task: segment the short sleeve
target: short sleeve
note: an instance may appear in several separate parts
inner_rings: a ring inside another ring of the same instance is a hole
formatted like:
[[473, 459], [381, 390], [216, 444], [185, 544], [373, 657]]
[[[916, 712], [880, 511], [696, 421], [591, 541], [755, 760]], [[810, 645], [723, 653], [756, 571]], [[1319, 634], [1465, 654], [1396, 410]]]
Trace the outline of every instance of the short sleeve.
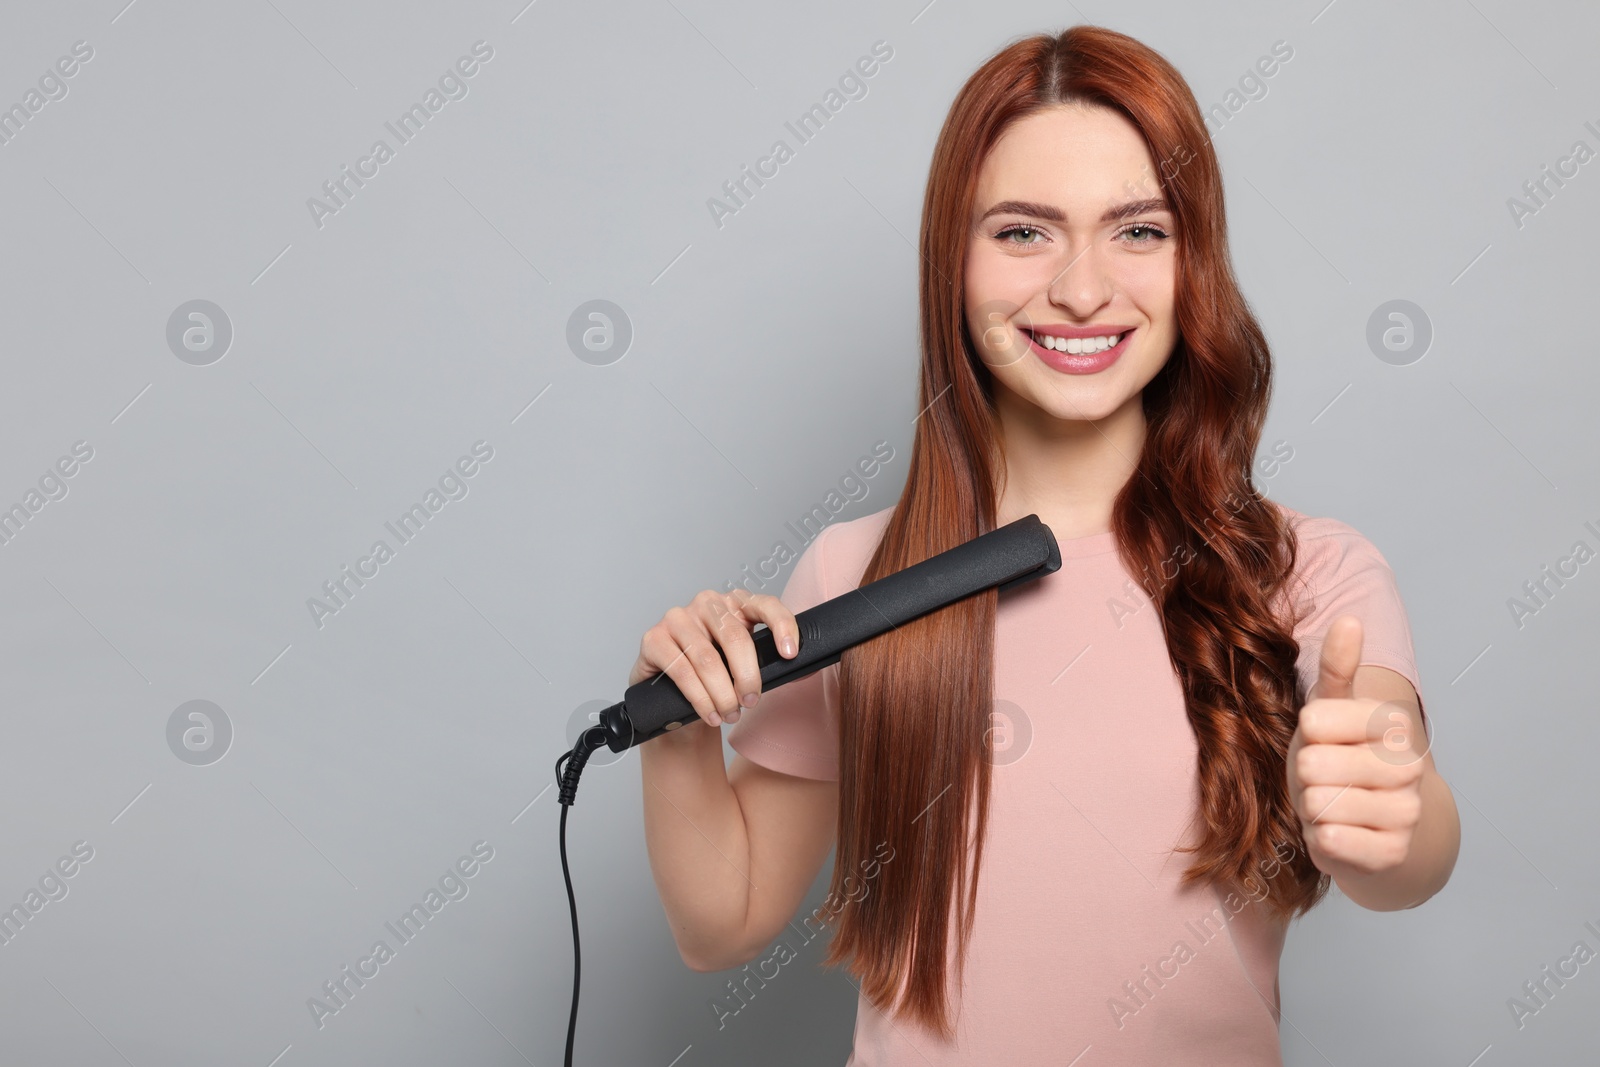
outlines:
[[[1300, 650], [1296, 669], [1305, 692], [1309, 692], [1318, 677], [1322, 645], [1328, 626], [1338, 617], [1349, 613], [1362, 621], [1363, 635], [1360, 662], [1392, 669], [1410, 681], [1422, 701], [1422, 691], [1408, 619], [1393, 571], [1375, 545], [1353, 527], [1332, 518], [1303, 518], [1298, 526], [1299, 548], [1296, 571], [1300, 578], [1299, 590], [1301, 618], [1294, 631]], [[1427, 719], [1424, 705], [1422, 718], [1426, 730]]]
[[[838, 691], [838, 663], [773, 689], [763, 691], [755, 707], [743, 711], [738, 722], [727, 731], [727, 742], [738, 754], [769, 769], [804, 778], [838, 781], [839, 696]], [[835, 527], [827, 526], [803, 549], [779, 598], [796, 615], [844, 591], [830, 589], [825, 561], [827, 541]]]

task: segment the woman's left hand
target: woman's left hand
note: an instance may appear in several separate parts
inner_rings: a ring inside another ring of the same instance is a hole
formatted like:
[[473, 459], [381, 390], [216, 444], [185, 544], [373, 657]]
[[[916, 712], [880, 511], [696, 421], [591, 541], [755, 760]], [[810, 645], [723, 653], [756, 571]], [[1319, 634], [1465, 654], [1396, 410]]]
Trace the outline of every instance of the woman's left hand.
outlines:
[[1310, 857], [1318, 869], [1338, 879], [1381, 872], [1402, 864], [1409, 854], [1422, 809], [1423, 755], [1413, 745], [1419, 709], [1404, 702], [1357, 698], [1353, 689], [1363, 641], [1360, 619], [1347, 614], [1330, 623], [1321, 651], [1318, 681], [1301, 712], [1286, 757], [1289, 797], [1300, 822]]

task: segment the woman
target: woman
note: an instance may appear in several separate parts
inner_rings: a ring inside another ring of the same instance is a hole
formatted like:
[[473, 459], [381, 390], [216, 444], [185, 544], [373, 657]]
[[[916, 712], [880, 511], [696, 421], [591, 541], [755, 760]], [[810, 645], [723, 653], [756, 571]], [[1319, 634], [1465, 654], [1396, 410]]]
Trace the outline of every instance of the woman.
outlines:
[[[665, 670], [703, 719], [641, 749], [647, 840], [655, 879], [683, 959], [698, 971], [736, 968], [806, 936], [791, 920], [831, 848], [837, 848], [826, 920], [837, 928], [825, 963], [849, 962], [860, 992], [852, 1065], [1076, 1063], [1181, 1064], [1279, 1064], [1277, 968], [1288, 920], [1316, 905], [1332, 883], [1370, 910], [1411, 908], [1439, 890], [1455, 864], [1460, 828], [1450, 792], [1432, 764], [1407, 618], [1386, 560], [1355, 528], [1266, 501], [1250, 478], [1271, 385], [1271, 354], [1231, 274], [1219, 169], [1192, 92], [1164, 58], [1124, 34], [1086, 26], [1015, 42], [984, 64], [957, 95], [935, 147], [920, 230], [921, 388], [907, 484], [894, 507], [826, 527], [802, 552], [781, 598], [706, 590], [646, 632], [629, 685]], [[1033, 512], [1060, 540], [1062, 569], [1016, 590], [970, 598], [847, 652], [839, 664], [762, 697], [750, 630], [764, 622], [791, 656], [798, 612]], [[718, 727], [743, 709], [728, 768]], [[747, 967], [729, 993], [750, 995], [762, 972]]]

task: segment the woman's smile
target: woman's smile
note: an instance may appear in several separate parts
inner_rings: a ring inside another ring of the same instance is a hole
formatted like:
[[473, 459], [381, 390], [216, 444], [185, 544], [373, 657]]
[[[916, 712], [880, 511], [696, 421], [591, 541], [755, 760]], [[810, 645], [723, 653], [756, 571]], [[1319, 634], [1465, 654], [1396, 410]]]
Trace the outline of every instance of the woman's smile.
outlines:
[[1061, 325], [1037, 325], [1027, 328], [1018, 327], [1029, 340], [1032, 353], [1049, 368], [1069, 374], [1092, 374], [1109, 368], [1127, 349], [1134, 328], [1123, 326], [1095, 327], [1076, 327]]

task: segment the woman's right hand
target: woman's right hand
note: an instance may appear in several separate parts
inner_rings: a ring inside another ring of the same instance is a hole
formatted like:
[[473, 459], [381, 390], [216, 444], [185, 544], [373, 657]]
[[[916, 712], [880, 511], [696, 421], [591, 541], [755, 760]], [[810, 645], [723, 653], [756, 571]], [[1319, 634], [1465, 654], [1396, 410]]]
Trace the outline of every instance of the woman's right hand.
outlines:
[[[642, 636], [639, 655], [628, 679], [629, 687], [664, 671], [695, 709], [701, 720], [711, 726], [738, 722], [740, 706], [753, 706], [761, 693], [760, 671], [752, 631], [757, 622], [765, 623], [773, 634], [779, 654], [790, 659], [798, 652], [798, 626], [794, 615], [775, 595], [753, 594], [740, 587], [729, 594], [707, 589], [698, 593], [688, 605], [672, 608]], [[726, 666], [716, 647], [721, 646], [727, 657]]]

